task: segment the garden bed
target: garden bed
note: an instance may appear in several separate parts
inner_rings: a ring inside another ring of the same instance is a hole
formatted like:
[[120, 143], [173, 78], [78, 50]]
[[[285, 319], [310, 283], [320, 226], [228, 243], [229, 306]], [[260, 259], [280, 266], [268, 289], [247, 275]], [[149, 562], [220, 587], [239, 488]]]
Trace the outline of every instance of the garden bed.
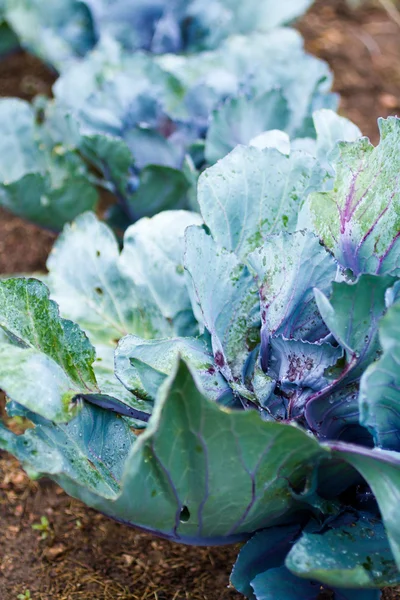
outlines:
[[[229, 573], [238, 548], [190, 548], [162, 541], [115, 523], [65, 495], [58, 487], [49, 482], [31, 483], [13, 458], [2, 453], [0, 460], [0, 512], [3, 528], [3, 537], [0, 549], [0, 599], [11, 600], [29, 590], [32, 599], [59, 600], [175, 599], [212, 600], [242, 597], [228, 587]], [[376, 117], [397, 113], [400, 109], [400, 28], [380, 9], [365, 9], [352, 14], [341, 2], [321, 0], [299, 25], [309, 51], [328, 61], [335, 73], [335, 90], [342, 95], [341, 113], [349, 117], [376, 143], [378, 135]], [[44, 268], [45, 260], [55, 236], [2, 211], [0, 215], [0, 273], [30, 273]], [[36, 60], [22, 53], [0, 62], [0, 95], [13, 95], [28, 99], [38, 93], [47, 93], [54, 78], [52, 74]], [[49, 523], [42, 532], [31, 527], [45, 517]], [[400, 597], [400, 593], [387, 593], [385, 599]]]

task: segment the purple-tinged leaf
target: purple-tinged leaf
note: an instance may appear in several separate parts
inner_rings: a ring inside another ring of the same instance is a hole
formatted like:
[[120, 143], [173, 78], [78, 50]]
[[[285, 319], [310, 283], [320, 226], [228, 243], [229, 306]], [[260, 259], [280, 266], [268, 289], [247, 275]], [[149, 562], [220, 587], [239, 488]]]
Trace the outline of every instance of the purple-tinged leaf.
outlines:
[[311, 194], [309, 201], [309, 207], [315, 230], [343, 267], [351, 269], [356, 276], [363, 273], [400, 275], [400, 156], [398, 150], [400, 138], [400, 120], [390, 116], [387, 120], [380, 119], [379, 124], [381, 135], [381, 142], [375, 149], [366, 137], [352, 143], [340, 143], [338, 155], [334, 164], [336, 171], [334, 189], [329, 192]]
[[325, 337], [328, 331], [320, 316], [314, 297], [314, 287], [318, 288], [326, 293], [330, 293], [331, 285], [337, 275], [337, 263], [321, 245], [317, 237], [308, 232], [297, 232], [292, 234], [283, 234], [268, 237], [264, 244], [248, 256], [250, 267], [255, 271], [260, 295], [262, 327], [268, 334], [281, 335], [286, 338], [301, 339], [315, 342]]

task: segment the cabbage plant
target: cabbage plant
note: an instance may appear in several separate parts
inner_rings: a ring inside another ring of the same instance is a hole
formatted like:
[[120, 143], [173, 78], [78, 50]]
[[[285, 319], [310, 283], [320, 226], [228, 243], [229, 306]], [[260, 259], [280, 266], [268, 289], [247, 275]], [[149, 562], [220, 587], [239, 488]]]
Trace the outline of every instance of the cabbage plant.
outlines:
[[210, 545], [244, 541], [230, 581], [248, 599], [317, 599], [322, 591], [332, 591], [336, 600], [377, 600], [383, 587], [400, 583], [400, 539], [397, 510], [400, 499], [399, 391], [400, 329], [400, 196], [398, 191], [400, 119], [380, 120], [381, 142], [375, 147], [365, 138], [333, 144], [338, 139], [355, 137], [355, 127], [330, 112], [316, 115], [321, 132], [316, 142], [301, 149], [282, 135], [263, 136], [273, 147], [239, 146], [200, 176], [197, 198], [201, 214], [185, 211], [168, 211], [142, 219], [127, 229], [121, 253], [112, 231], [89, 212], [64, 229], [49, 258], [46, 284], [34, 279], [8, 279], [0, 282], [0, 325], [5, 332], [0, 345], [0, 386], [8, 394], [7, 412], [28, 419], [32, 426], [19, 436], [1, 426], [0, 446], [18, 457], [31, 477], [48, 476], [84, 503], [122, 522], [181, 543]]
[[188, 56], [170, 54], [154, 57], [142, 52], [127, 53], [114, 41], [108, 39], [82, 61], [65, 70], [54, 86], [55, 101], [38, 100], [32, 106], [20, 100], [3, 98], [0, 102], [1, 145], [4, 149], [0, 175], [0, 203], [11, 211], [38, 224], [56, 230], [86, 210], [97, 207], [99, 186], [108, 190], [111, 207], [107, 217], [121, 229], [141, 218], [169, 209], [198, 209], [195, 190], [198, 173], [224, 156], [239, 143], [247, 144], [254, 137], [268, 130], [284, 130], [293, 138], [316, 138], [311, 112], [320, 108], [335, 108], [338, 100], [330, 91], [332, 79], [327, 64], [304, 53], [302, 40], [298, 33], [289, 29], [277, 29], [270, 33], [231, 37], [216, 50]]
[[115, 39], [128, 51], [145, 50], [155, 54], [191, 52], [215, 48], [231, 34], [248, 34], [254, 31], [266, 32], [274, 28], [290, 22], [305, 12], [313, 0], [286, 0], [278, 5], [274, 0], [248, 1], [245, 5], [237, 0], [209, 0], [206, 5], [198, 0], [59, 0], [50, 3], [45, 0], [1, 0], [0, 7], [6, 21], [15, 32], [22, 46], [61, 72], [68, 63], [81, 58], [98, 44], [108, 37]]

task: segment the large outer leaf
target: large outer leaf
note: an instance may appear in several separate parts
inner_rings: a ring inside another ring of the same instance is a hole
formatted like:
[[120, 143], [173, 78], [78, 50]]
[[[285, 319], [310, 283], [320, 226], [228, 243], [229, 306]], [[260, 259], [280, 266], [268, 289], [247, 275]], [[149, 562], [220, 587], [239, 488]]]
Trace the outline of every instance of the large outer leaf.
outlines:
[[320, 244], [318, 238], [309, 232], [297, 232], [293, 234], [282, 234], [269, 237], [263, 245], [249, 255], [248, 262], [257, 275], [260, 296], [263, 327], [269, 334], [282, 335], [289, 338], [317, 341], [326, 335], [326, 329], [319, 315], [314, 298], [314, 288], [329, 291], [337, 273], [337, 264], [331, 256]]
[[204, 230], [198, 227], [190, 227], [186, 233], [185, 266], [191, 276], [196, 300], [200, 307], [205, 325], [212, 337], [212, 344], [216, 365], [228, 380], [240, 381], [244, 365], [250, 351], [257, 341], [259, 326], [259, 304], [257, 288], [247, 268], [239, 262], [235, 255], [218, 246]]
[[76, 324], [60, 318], [56, 304], [49, 299], [49, 292], [45, 285], [35, 279], [21, 279], [0, 280], [0, 325], [19, 347], [2, 344], [1, 351], [3, 358], [0, 370], [0, 385], [10, 398], [51, 420], [60, 421], [70, 420], [74, 413], [71, 404], [72, 397], [79, 393], [89, 393], [98, 391], [92, 365], [95, 358], [94, 349], [85, 335]]
[[376, 445], [386, 449], [395, 450], [400, 450], [400, 318], [400, 303], [398, 302], [387, 311], [387, 313], [381, 321], [379, 330], [381, 343], [384, 353], [378, 362], [371, 365], [363, 375], [361, 380], [359, 401], [360, 405], [360, 422], [369, 429], [374, 436]]
[[308, 191], [318, 189], [322, 181], [322, 174], [314, 158], [302, 152], [295, 152], [288, 158], [274, 149], [259, 150], [253, 147], [238, 147], [221, 161], [204, 172], [199, 180], [198, 199], [202, 215], [218, 244], [235, 253], [242, 258], [260, 245], [267, 235], [286, 231], [291, 232], [295, 230], [299, 210]]
[[375, 517], [367, 514], [350, 515], [346, 523], [340, 524], [340, 518], [336, 528], [329, 528], [321, 533], [303, 533], [300, 539], [296, 542], [286, 558], [285, 565], [294, 574], [300, 577], [317, 580], [332, 587], [365, 588], [380, 588], [400, 583], [400, 576], [395, 563], [382, 522]]
[[343, 143], [339, 145], [340, 152], [335, 162], [336, 178], [333, 191], [311, 195], [310, 209], [315, 229], [317, 233], [343, 266], [351, 269], [355, 275], [362, 273], [400, 274], [400, 205], [399, 182], [400, 158], [396, 150], [400, 140], [400, 120], [391, 116], [388, 120], [379, 120], [381, 142], [375, 149], [365, 137], [355, 143]]
[[[110, 502], [106, 500], [102, 485], [94, 492], [92, 482], [89, 487], [84, 474], [88, 461], [81, 453], [64, 444], [64, 438], [54, 426], [52, 438], [46, 437], [39, 443], [48, 445], [48, 452], [54, 453], [54, 460], [35, 464], [36, 470], [44, 474], [49, 473], [71, 494], [82, 499], [89, 505], [117, 518], [182, 542], [203, 544], [227, 542], [262, 527], [279, 523], [298, 505], [290, 490], [301, 485], [326, 451], [322, 450], [316, 440], [298, 428], [261, 420], [256, 411], [228, 411], [208, 400], [199, 392], [185, 364], [181, 363], [162, 388], [148, 427], [137, 439], [125, 464], [121, 495]], [[90, 441], [90, 448], [100, 448], [105, 434], [104, 427], [88, 418], [84, 423], [79, 416], [84, 438]], [[13, 452], [28, 465], [41, 459], [22, 452], [23, 438], [18, 437]], [[109, 465], [113, 465], [113, 445], [104, 453]]]
[[[172, 330], [146, 292], [141, 294], [140, 289], [129, 276], [124, 274], [121, 268], [121, 259], [117, 241], [112, 231], [91, 213], [84, 213], [72, 224], [67, 226], [55, 245], [47, 264], [50, 274], [49, 283], [53, 296], [59, 304], [63, 314], [80, 323], [85, 330], [89, 332], [93, 341], [115, 345], [117, 340], [130, 332], [147, 337], [152, 337], [158, 334], [167, 334]], [[71, 261], [71, 255], [77, 258]]]
[[8, 396], [31, 410], [48, 418], [55, 422], [64, 422], [73, 418], [78, 408], [72, 401], [73, 397], [80, 392], [86, 392], [90, 391], [75, 384], [64, 370], [52, 359], [37, 350], [21, 348], [10, 344], [0, 344], [0, 387]]

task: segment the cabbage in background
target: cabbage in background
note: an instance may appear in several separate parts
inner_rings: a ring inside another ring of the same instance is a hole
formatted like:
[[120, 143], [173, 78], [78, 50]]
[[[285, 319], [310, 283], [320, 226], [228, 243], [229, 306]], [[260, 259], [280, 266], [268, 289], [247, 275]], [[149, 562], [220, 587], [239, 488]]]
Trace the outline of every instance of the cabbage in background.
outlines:
[[301, 37], [291, 29], [278, 29], [268, 34], [231, 37], [217, 50], [187, 56], [168, 54], [156, 58], [141, 52], [127, 53], [114, 41], [109, 40], [100, 45], [82, 61], [67, 68], [54, 85], [55, 101], [38, 100], [34, 106], [15, 99], [0, 100], [0, 125], [4, 147], [0, 194], [0, 203], [17, 214], [43, 226], [58, 230], [67, 222], [86, 210], [96, 208], [98, 185], [108, 190], [117, 204], [108, 215], [110, 221], [122, 229], [139, 218], [170, 209], [198, 209], [195, 193], [198, 173], [224, 156], [239, 143], [248, 143], [251, 139], [268, 130], [284, 130], [293, 138], [316, 138], [311, 113], [322, 107], [336, 107], [337, 97], [330, 93], [332, 77], [326, 64], [304, 52]]
[[2, 0], [4, 18], [16, 33], [22, 46], [61, 72], [68, 63], [83, 56], [105, 38], [112, 37], [127, 51], [146, 50], [156, 54], [194, 52], [218, 47], [223, 40], [233, 34], [248, 34], [254, 31], [265, 32], [292, 21], [307, 10], [313, 0], [287, 0], [283, 3], [278, 4], [272, 0], [252, 1], [245, 4], [236, 0], [210, 0], [206, 5], [198, 0], [58, 0], [50, 2], [43, 0]]

